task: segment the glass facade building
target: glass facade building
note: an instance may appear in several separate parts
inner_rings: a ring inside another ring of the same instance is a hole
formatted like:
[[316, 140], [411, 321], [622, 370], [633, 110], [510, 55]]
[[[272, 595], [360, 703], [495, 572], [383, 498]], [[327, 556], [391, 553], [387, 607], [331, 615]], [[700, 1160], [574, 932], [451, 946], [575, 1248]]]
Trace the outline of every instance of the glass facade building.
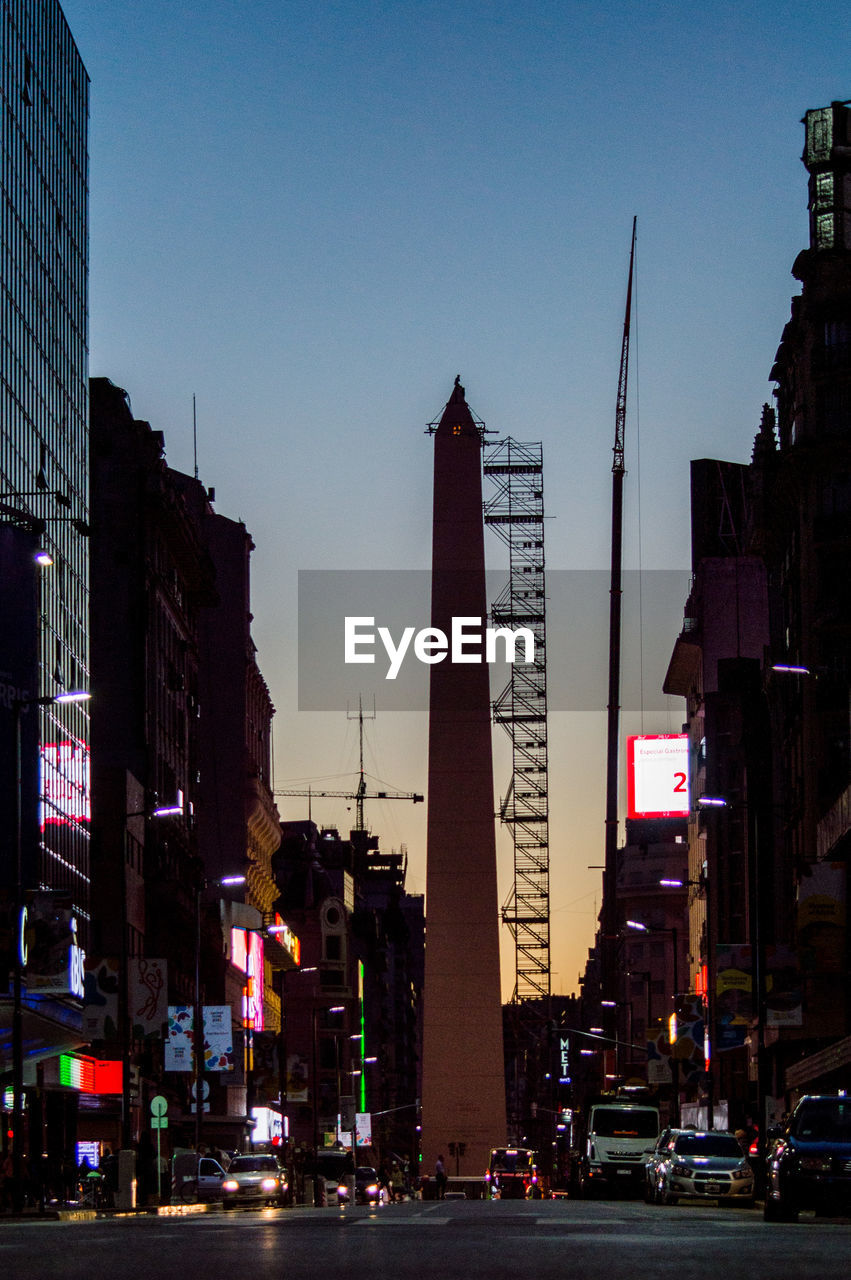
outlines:
[[[88, 211], [88, 75], [57, 0], [0, 0], [0, 94], [2, 98], [2, 205], [0, 209], [0, 522], [32, 529], [53, 564], [32, 570], [38, 577], [38, 623], [33, 641], [38, 663], [38, 689], [18, 688], [17, 697], [46, 699], [71, 690], [88, 689]], [[25, 887], [60, 890], [70, 896], [82, 944], [87, 942], [89, 918], [89, 737], [86, 704], [65, 704], [40, 707], [38, 847], [24, 849]], [[4, 613], [14, 612], [14, 602], [4, 598]], [[6, 616], [1, 625], [16, 626], [16, 618]]]

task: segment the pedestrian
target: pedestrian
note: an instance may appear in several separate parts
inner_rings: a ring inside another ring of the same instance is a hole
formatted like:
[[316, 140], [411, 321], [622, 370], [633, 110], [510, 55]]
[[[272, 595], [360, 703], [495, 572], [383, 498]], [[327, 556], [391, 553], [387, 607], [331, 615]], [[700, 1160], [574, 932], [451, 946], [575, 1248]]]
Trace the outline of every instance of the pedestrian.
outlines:
[[391, 1197], [394, 1202], [402, 1201], [404, 1197], [405, 1187], [403, 1174], [398, 1162], [394, 1160], [392, 1164], [390, 1177]]
[[7, 1208], [11, 1211], [14, 1207], [13, 1202], [14, 1168], [12, 1154], [8, 1153], [3, 1160], [0, 1166], [0, 1211], [5, 1212]]
[[447, 1182], [447, 1177], [445, 1167], [444, 1158], [442, 1154], [439, 1154], [435, 1166], [436, 1198], [439, 1200], [444, 1200]]

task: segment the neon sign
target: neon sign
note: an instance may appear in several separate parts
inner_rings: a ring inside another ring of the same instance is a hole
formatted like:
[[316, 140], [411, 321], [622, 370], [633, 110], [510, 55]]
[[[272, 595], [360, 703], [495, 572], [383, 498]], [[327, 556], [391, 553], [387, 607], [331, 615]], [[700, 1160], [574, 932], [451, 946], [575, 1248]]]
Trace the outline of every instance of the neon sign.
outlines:
[[263, 1008], [264, 1002], [264, 946], [262, 937], [256, 932], [240, 928], [233, 928], [231, 932], [231, 956], [233, 965], [246, 975], [247, 981], [243, 990], [243, 1025], [254, 1030], [262, 1030], [264, 1026]]
[[90, 752], [86, 743], [66, 741], [59, 743], [44, 743], [40, 749], [40, 784], [39, 825], [42, 832], [48, 824], [62, 824], [91, 820]]

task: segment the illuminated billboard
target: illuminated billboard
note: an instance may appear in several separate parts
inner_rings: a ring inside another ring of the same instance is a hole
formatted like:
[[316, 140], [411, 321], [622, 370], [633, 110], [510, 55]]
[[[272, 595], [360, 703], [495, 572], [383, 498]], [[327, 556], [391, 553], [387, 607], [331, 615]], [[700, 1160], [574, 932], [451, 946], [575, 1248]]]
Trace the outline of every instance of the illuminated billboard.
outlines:
[[688, 768], [688, 738], [685, 734], [632, 736], [627, 739], [627, 766], [628, 818], [647, 819], [687, 816], [689, 811]]
[[243, 1027], [262, 1032], [264, 1028], [264, 946], [262, 937], [255, 931], [234, 927], [231, 932], [231, 956], [233, 965], [246, 975], [246, 982], [243, 991]]

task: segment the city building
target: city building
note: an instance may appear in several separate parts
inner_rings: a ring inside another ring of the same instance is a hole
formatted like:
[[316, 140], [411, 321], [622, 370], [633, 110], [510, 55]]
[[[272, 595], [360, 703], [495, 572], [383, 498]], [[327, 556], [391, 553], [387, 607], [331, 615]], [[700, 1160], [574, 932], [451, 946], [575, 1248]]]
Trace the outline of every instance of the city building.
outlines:
[[311, 821], [282, 823], [282, 842], [274, 861], [281, 892], [277, 907], [301, 940], [301, 969], [281, 975], [284, 1050], [287, 1070], [285, 1102], [289, 1136], [295, 1146], [309, 1149], [348, 1145], [355, 1115], [369, 1115], [371, 1123], [370, 1159], [399, 1159], [415, 1173], [419, 1146], [421, 1011], [424, 959], [423, 897], [405, 893], [406, 852], [382, 853], [377, 837], [358, 827], [344, 840], [335, 829], [320, 829]]
[[701, 881], [703, 906], [692, 912], [692, 951], [708, 996], [713, 1047], [710, 1096], [716, 1105], [728, 1103], [730, 1124], [753, 1120], [761, 1133], [801, 1092], [843, 1085], [851, 1057], [846, 909], [848, 848], [851, 843], [851, 760], [849, 756], [849, 553], [851, 541], [851, 111], [845, 102], [806, 112], [804, 162], [809, 174], [810, 244], [797, 258], [792, 271], [801, 284], [772, 369], [778, 412], [765, 405], [749, 466], [709, 461], [692, 464], [692, 546], [694, 585], [664, 687], [685, 697], [692, 752], [692, 813], [690, 823], [690, 880]]
[[[54, 0], [1, 0], [0, 5], [3, 144], [0, 277], [0, 546], [2, 550], [0, 652], [0, 793], [5, 820], [0, 825], [0, 888], [4, 915], [15, 919], [24, 898], [31, 930], [49, 934], [63, 956], [62, 973], [46, 973], [34, 946], [27, 965], [4, 964], [0, 993], [0, 1073], [7, 1086], [18, 1073], [13, 1025], [17, 1009], [22, 1015], [20, 1048], [24, 1089], [21, 1139], [12, 1157], [26, 1154], [54, 1167], [74, 1151], [76, 1099], [44, 1080], [43, 1062], [82, 1043], [82, 999], [66, 962], [90, 946], [89, 801], [89, 718], [85, 703], [55, 703], [56, 696], [89, 689], [87, 364], [88, 358], [88, 77], [61, 8]], [[20, 727], [22, 785], [16, 795], [15, 740]], [[4, 1151], [18, 1122], [13, 1116], [2, 1125]]]
[[[272, 908], [277, 894], [270, 863], [281, 837], [271, 790], [271, 701], [257, 663], [250, 631], [250, 537], [243, 525], [214, 513], [212, 490], [166, 465], [163, 434], [134, 418], [126, 393], [102, 377], [91, 383], [92, 533], [92, 667], [99, 694], [92, 718], [93, 886], [97, 925], [90, 975], [95, 1010], [98, 986], [109, 982], [119, 995], [113, 1020], [93, 1012], [89, 1025], [94, 1052], [126, 1063], [121, 1099], [91, 1099], [86, 1137], [107, 1141], [136, 1142], [150, 1149], [148, 1102], [157, 1093], [169, 1100], [169, 1148], [199, 1141], [233, 1149], [254, 1135], [253, 1111], [260, 1108], [263, 1133], [280, 1133], [280, 1080], [275, 1058], [281, 1011], [273, 971], [295, 966], [298, 943]], [[209, 1024], [216, 1018], [224, 1039], [201, 1073], [180, 1028], [195, 1021], [196, 999], [210, 1048]], [[198, 1073], [208, 1101], [199, 1123], [192, 1099]], [[151, 998], [157, 972], [158, 1000]]]
[[[685, 697], [691, 801], [688, 866], [690, 989], [708, 1000], [710, 1072], [704, 1086], [708, 1109], [739, 1127], [749, 1119], [747, 1048], [751, 995], [741, 992], [734, 975], [750, 968], [754, 910], [753, 865], [756, 838], [755, 811], [744, 803], [749, 780], [752, 800], [760, 761], [768, 759], [768, 737], [755, 733], [757, 710], [750, 702], [753, 680], [758, 678], [768, 640], [768, 594], [765, 567], [760, 556], [748, 553], [751, 503], [748, 469], [742, 465], [706, 459], [691, 463], [692, 557], [693, 586], [686, 605], [683, 629], [675, 644], [664, 685], [665, 692]], [[728, 801], [724, 806], [702, 804], [707, 798]], [[764, 430], [770, 433], [772, 416], [764, 414]]]
[[[752, 467], [755, 493], [755, 538], [766, 563], [771, 604], [771, 647], [765, 675], [765, 714], [771, 730], [773, 768], [771, 861], [781, 872], [762, 939], [764, 947], [794, 938], [798, 980], [788, 979], [786, 1009], [774, 1010], [771, 994], [762, 997], [769, 1063], [759, 1093], [783, 1096], [846, 1083], [851, 1054], [851, 1000], [847, 980], [851, 955], [847, 919], [848, 854], [851, 847], [851, 745], [849, 741], [851, 562], [851, 106], [838, 102], [806, 113], [803, 162], [808, 172], [810, 245], [797, 256], [792, 273], [802, 283], [769, 375], [776, 383], [777, 419], [776, 446], [755, 449]], [[779, 1011], [781, 1038], [790, 1042], [787, 1049], [771, 1047]], [[800, 1027], [792, 1026], [795, 1008], [803, 1010]], [[769, 974], [773, 955], [767, 953], [764, 967]]]

